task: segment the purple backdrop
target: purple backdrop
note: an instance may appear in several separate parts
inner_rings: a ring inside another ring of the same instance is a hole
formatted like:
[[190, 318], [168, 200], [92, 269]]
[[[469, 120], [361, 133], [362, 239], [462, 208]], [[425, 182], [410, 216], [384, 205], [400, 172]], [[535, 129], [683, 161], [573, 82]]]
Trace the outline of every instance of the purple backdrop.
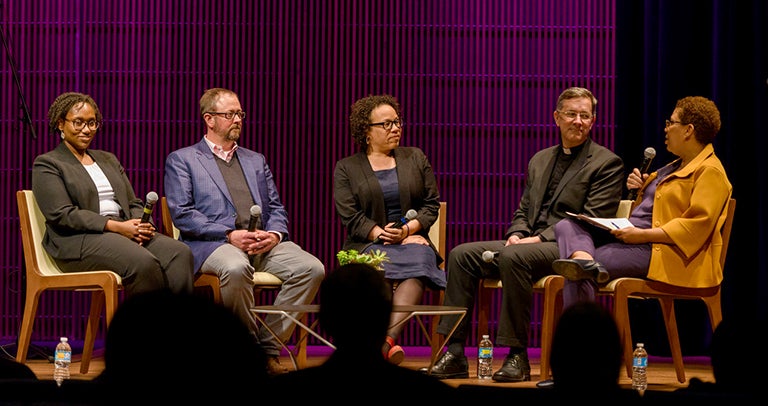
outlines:
[[[37, 136], [19, 121], [20, 103], [9, 61], [0, 64], [0, 129], [4, 138], [0, 215], [3, 253], [0, 266], [0, 340], [15, 341], [20, 321], [23, 273], [15, 190], [30, 188], [30, 170], [33, 157], [54, 147], [60, 139], [48, 132], [46, 112], [51, 101], [63, 91], [80, 91], [93, 95], [106, 119], [91, 147], [114, 151], [124, 164], [139, 196], [153, 190], [162, 195], [164, 157], [172, 150], [197, 142], [204, 132], [196, 103], [205, 88], [222, 85], [238, 92], [247, 116], [240, 144], [266, 154], [291, 219], [292, 238], [332, 268], [345, 233], [332, 207], [332, 170], [337, 159], [354, 152], [346, 121], [352, 101], [371, 93], [391, 93], [401, 101], [405, 126], [403, 144], [421, 146], [434, 166], [442, 199], [448, 203], [447, 248], [472, 240], [501, 238], [522, 193], [526, 162], [535, 151], [558, 142], [552, 115], [559, 92], [570, 85], [589, 87], [599, 99], [594, 139], [614, 149], [615, 49], [615, 0], [548, 0], [298, 1], [188, 1], [12, 0], [0, 9], [3, 25]], [[82, 339], [88, 297], [48, 293], [39, 309], [33, 341], [53, 341], [61, 335]], [[424, 344], [417, 328], [408, 328], [404, 344]], [[538, 344], [538, 314], [534, 308], [532, 343]]]

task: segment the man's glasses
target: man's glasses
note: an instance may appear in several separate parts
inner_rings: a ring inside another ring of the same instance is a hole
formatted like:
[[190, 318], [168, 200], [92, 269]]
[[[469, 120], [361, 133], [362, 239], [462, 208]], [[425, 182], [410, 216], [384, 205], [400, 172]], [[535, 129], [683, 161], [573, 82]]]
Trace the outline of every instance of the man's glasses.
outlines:
[[569, 120], [575, 120], [578, 116], [583, 121], [589, 121], [593, 119], [595, 117], [590, 113], [585, 112], [565, 111], [558, 111], [558, 113]]
[[231, 120], [236, 116], [238, 116], [242, 121], [245, 117], [247, 113], [243, 111], [231, 112], [220, 112], [208, 111], [207, 114], [216, 115], [218, 115], [223, 117], [227, 120]]
[[75, 131], [80, 131], [87, 125], [89, 129], [93, 131], [97, 130], [100, 126], [100, 122], [95, 120], [85, 121], [81, 119], [70, 120], [65, 118], [64, 121], [71, 122]]
[[665, 128], [669, 128], [671, 125], [676, 124], [682, 124], [682, 122], [681, 121], [669, 120], [665, 120]]
[[381, 122], [374, 123], [370, 123], [369, 126], [381, 125], [385, 130], [391, 130], [395, 124], [399, 129], [403, 127], [404, 123], [402, 119], [399, 118], [395, 120], [389, 120]]

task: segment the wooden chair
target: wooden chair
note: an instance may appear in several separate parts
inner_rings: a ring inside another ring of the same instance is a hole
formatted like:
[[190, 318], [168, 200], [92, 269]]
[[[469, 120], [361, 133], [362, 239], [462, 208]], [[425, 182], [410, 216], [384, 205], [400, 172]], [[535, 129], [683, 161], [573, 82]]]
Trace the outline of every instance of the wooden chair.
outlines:
[[[444, 262], [440, 265], [440, 269], [444, 269], [447, 258], [446, 248], [447, 220], [447, 202], [440, 202], [440, 206], [437, 219], [430, 229], [429, 234], [430, 239], [437, 249], [442, 258], [444, 258]], [[432, 316], [430, 334], [430, 343], [432, 350], [432, 360], [442, 350], [439, 346], [440, 342], [440, 336], [437, 332], [437, 328], [440, 316]], [[444, 297], [444, 290], [441, 290], [434, 295], [432, 304], [437, 305], [442, 305]]]
[[[700, 300], [704, 302], [708, 312], [711, 327], [713, 332], [722, 319], [721, 296], [721, 286], [702, 288], [691, 288], [676, 286], [652, 280], [636, 278], [619, 278], [611, 281], [598, 292], [602, 295], [611, 295], [613, 299], [613, 310], [624, 346], [624, 357], [627, 375], [631, 378], [632, 368], [632, 354], [634, 347], [632, 340], [628, 310], [628, 298], [657, 299], [661, 307], [672, 357], [678, 381], [682, 383], [686, 382], [682, 353], [680, 344], [674, 307], [674, 300]], [[731, 198], [728, 205], [726, 219], [721, 230], [723, 244], [719, 260], [722, 269], [724, 266], [732, 228], [736, 205], [736, 199]]]
[[[711, 327], [713, 331], [722, 319], [720, 292], [721, 286], [702, 288], [685, 288], [647, 279], [635, 278], [618, 278], [601, 287], [597, 295], [613, 297], [613, 312], [623, 342], [625, 366], [628, 378], [632, 375], [632, 352], [634, 348], [631, 332], [628, 305], [630, 298], [645, 299], [657, 298], [661, 307], [671, 353], [678, 381], [683, 384], [686, 380], [674, 306], [674, 300], [701, 300], [705, 303], [709, 315]], [[550, 356], [552, 336], [558, 315], [562, 312], [562, 294], [565, 278], [558, 275], [549, 275], [540, 279], [534, 286], [535, 291], [543, 294], [542, 338], [541, 342], [540, 379], [550, 379]], [[721, 230], [723, 245], [720, 258], [720, 266], [724, 268], [737, 200], [730, 198], [726, 219]], [[499, 281], [497, 286], [492, 287], [502, 287]]]
[[[219, 277], [214, 275], [198, 272], [195, 277], [194, 286], [197, 289], [208, 289], [212, 294], [213, 300], [217, 303], [222, 303]], [[282, 280], [267, 272], [254, 272], [253, 279], [255, 295], [264, 290], [279, 290], [282, 286]], [[166, 196], [163, 196], [160, 203], [163, 226], [163, 232], [169, 236], [178, 239], [180, 232], [174, 225], [167, 202]], [[302, 329], [297, 340], [297, 349], [296, 362], [300, 369], [306, 366], [306, 349], [308, 334]], [[307, 315], [302, 315], [302, 322], [306, 323], [307, 319]]]
[[32, 332], [40, 297], [45, 290], [91, 291], [91, 305], [86, 330], [83, 351], [81, 359], [80, 371], [83, 375], [88, 372], [99, 325], [101, 309], [105, 307], [105, 322], [108, 327], [118, 306], [119, 292], [122, 288], [120, 276], [110, 270], [63, 273], [55, 262], [42, 247], [42, 242], [45, 231], [45, 219], [39, 208], [31, 190], [19, 190], [16, 194], [26, 272], [26, 288], [25, 301], [20, 330], [16, 358], [18, 362], [25, 363], [31, 339]]
[[[561, 275], [547, 275], [534, 282], [533, 293], [543, 295], [542, 306], [540, 369], [540, 380], [550, 379], [550, 367], [549, 363], [551, 342], [555, 324], [562, 309], [562, 291], [565, 281]], [[491, 278], [486, 278], [481, 281], [478, 293], [478, 343], [483, 334], [488, 334], [489, 330], [488, 321], [494, 289], [502, 289], [502, 280]], [[616, 215], [618, 217], [629, 217], [632, 200], [621, 200]]]

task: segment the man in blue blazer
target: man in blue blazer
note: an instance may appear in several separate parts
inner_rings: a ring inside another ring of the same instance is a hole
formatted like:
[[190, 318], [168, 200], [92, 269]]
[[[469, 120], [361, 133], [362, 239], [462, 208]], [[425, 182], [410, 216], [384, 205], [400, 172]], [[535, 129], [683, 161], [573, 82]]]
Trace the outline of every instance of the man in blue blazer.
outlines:
[[[180, 231], [180, 240], [189, 245], [193, 253], [195, 271], [217, 275], [221, 282], [222, 301], [250, 327], [268, 357], [268, 371], [271, 375], [287, 372], [279, 363], [280, 345], [266, 329], [259, 331], [256, 318], [250, 310], [254, 304], [253, 273], [257, 271], [269, 272], [284, 281], [273, 305], [304, 305], [313, 301], [325, 274], [325, 268], [321, 261], [290, 240], [287, 213], [281, 201], [271, 172], [263, 155], [237, 145], [245, 115], [236, 92], [227, 89], [213, 88], [205, 91], [200, 100], [200, 112], [208, 132], [197, 144], [174, 151], [166, 159], [165, 166], [164, 189], [174, 224]], [[294, 323], [277, 315], [269, 315], [265, 321], [281, 341], [287, 341], [295, 327]], [[253, 230], [251, 216], [261, 218], [261, 225]], [[259, 210], [251, 211], [256, 206], [260, 207], [260, 215], [254, 216]]]

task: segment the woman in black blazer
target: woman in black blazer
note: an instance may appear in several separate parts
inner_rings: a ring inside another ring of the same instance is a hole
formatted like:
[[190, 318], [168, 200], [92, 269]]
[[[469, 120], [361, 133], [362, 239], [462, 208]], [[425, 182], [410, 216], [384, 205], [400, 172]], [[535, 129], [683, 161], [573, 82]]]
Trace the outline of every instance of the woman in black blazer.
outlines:
[[157, 234], [151, 222], [141, 222], [144, 204], [136, 195], [122, 165], [113, 153], [88, 148], [101, 126], [102, 114], [93, 98], [83, 93], [67, 92], [58, 96], [49, 108], [49, 128], [52, 133], [60, 136], [62, 141], [57, 147], [34, 160], [32, 176], [32, 189], [38, 204], [46, 220], [46, 231], [42, 245], [64, 272], [73, 272], [95, 270], [110, 270], [120, 275], [127, 295], [166, 288], [179, 293], [191, 293], [193, 288], [193, 259], [190, 249], [184, 244], [162, 234]]
[[[425, 288], [444, 289], [446, 285], [445, 273], [437, 266], [443, 261], [428, 236], [429, 229], [438, 217], [440, 198], [432, 166], [420, 148], [399, 146], [403, 133], [403, 122], [398, 101], [391, 95], [371, 95], [358, 100], [351, 107], [350, 124], [352, 136], [360, 151], [337, 162], [334, 171], [334, 196], [336, 211], [348, 233], [343, 249], [354, 249], [362, 253], [377, 249], [386, 252], [389, 260], [383, 264], [384, 277], [393, 285], [393, 305], [415, 305], [421, 302]], [[394, 343], [404, 326], [389, 328], [383, 350], [385, 357], [395, 364], [402, 362], [404, 355], [402, 348]], [[395, 325], [407, 315], [403, 313], [392, 313], [390, 326]], [[412, 219], [404, 218], [411, 209], [416, 212]]]

